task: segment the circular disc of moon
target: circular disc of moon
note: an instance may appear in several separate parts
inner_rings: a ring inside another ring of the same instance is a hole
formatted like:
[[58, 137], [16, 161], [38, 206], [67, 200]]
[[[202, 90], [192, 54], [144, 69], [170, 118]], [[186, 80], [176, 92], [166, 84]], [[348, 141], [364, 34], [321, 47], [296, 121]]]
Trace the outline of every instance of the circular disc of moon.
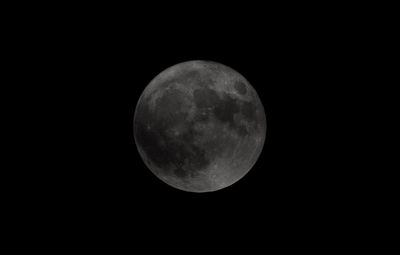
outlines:
[[263, 106], [256, 91], [242, 75], [227, 66], [218, 63], [207, 61], [190, 61], [175, 65], [165, 70], [155, 77], [144, 90], [136, 106], [134, 120], [134, 136], [137, 148], [141, 157], [148, 168], [160, 179], [169, 185], [178, 189], [190, 192], [209, 192], [219, 190], [235, 183], [248, 173], [258, 159], [264, 144], [266, 133], [266, 120]]

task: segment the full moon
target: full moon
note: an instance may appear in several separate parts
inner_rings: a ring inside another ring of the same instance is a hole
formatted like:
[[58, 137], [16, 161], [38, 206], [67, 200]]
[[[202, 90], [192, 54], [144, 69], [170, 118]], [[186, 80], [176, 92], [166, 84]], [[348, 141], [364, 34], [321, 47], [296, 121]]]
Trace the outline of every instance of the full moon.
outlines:
[[190, 192], [209, 192], [219, 190], [231, 185], [239, 180], [249, 172], [256, 162], [262, 150], [266, 134], [266, 121], [264, 108], [256, 91], [241, 74], [229, 67], [215, 62], [205, 61], [189, 61], [172, 66], [161, 72], [147, 85], [138, 101], [135, 111], [134, 122], [134, 136], [137, 148], [141, 157], [146, 165], [154, 175], [169, 185], [178, 189]]

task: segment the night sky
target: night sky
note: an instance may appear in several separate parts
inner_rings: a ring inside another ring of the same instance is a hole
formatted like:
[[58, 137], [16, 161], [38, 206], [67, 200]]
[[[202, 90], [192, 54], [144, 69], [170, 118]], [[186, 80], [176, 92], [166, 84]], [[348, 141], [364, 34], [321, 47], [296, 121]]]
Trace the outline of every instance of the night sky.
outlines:
[[[322, 25], [312, 20], [299, 22], [269, 11], [266, 15], [250, 15], [253, 19], [235, 15], [211, 22], [188, 23], [183, 21], [168, 23], [169, 19], [159, 19], [153, 24], [145, 24], [149, 19], [115, 15], [113, 19], [89, 20], [75, 25], [76, 29], [52, 38], [54, 49], [49, 63], [54, 68], [52, 82], [58, 91], [51, 96], [54, 103], [46, 106], [52, 108], [54, 104], [61, 104], [61, 108], [54, 108], [49, 128], [62, 127], [54, 135], [54, 141], [62, 146], [62, 150], [52, 149], [53, 156], [48, 155], [52, 170], [38, 177], [50, 187], [42, 188], [44, 204], [50, 201], [68, 216], [83, 218], [100, 229], [102, 221], [108, 226], [115, 224], [122, 233], [128, 233], [144, 222], [151, 229], [167, 229], [177, 225], [183, 228], [197, 228], [215, 233], [222, 229], [250, 226], [263, 230], [272, 229], [283, 231], [296, 223], [304, 229], [307, 223], [329, 218], [335, 223], [335, 215], [341, 215], [343, 206], [352, 205], [354, 196], [347, 196], [355, 177], [347, 171], [351, 166], [345, 164], [341, 159], [352, 155], [345, 151], [342, 134], [347, 127], [347, 119], [343, 117], [342, 95], [348, 95], [348, 89], [352, 82], [344, 77], [345, 63], [344, 43], [336, 36], [328, 23]], [[158, 179], [146, 166], [138, 153], [133, 135], [133, 120], [135, 107], [143, 90], [156, 75], [172, 65], [191, 60], [209, 60], [227, 65], [242, 74], [256, 90], [264, 107], [267, 123], [267, 129], [264, 147], [255, 165], [240, 181], [219, 191], [207, 193], [189, 193], [171, 187]], [[52, 59], [63, 59], [63, 65], [58, 67]]]

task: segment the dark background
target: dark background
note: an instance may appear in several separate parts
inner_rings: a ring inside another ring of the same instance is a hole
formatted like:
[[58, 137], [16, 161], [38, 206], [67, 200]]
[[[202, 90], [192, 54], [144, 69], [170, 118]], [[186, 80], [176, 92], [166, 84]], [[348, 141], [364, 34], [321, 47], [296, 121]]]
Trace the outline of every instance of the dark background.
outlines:
[[[82, 186], [87, 186], [87, 192], [97, 200], [103, 195], [110, 201], [127, 210], [136, 210], [135, 203], [145, 212], [147, 204], [150, 209], [167, 207], [171, 210], [190, 210], [193, 206], [205, 211], [232, 207], [251, 213], [271, 212], [267, 207], [294, 209], [294, 207], [326, 205], [326, 199], [333, 199], [334, 187], [332, 180], [339, 171], [333, 171], [335, 161], [330, 144], [335, 141], [337, 123], [335, 119], [335, 107], [339, 107], [340, 100], [334, 98], [341, 85], [337, 83], [336, 73], [342, 68], [336, 64], [340, 55], [340, 41], [335, 43], [335, 38], [320, 31], [327, 29], [321, 27], [307, 28], [294, 23], [287, 24], [283, 22], [241, 26], [234, 23], [227, 27], [215, 25], [214, 29], [206, 30], [199, 24], [195, 26], [160, 27], [156, 31], [149, 27], [137, 31], [138, 25], [99, 29], [78, 29], [82, 36], [68, 38], [73, 47], [66, 47], [64, 54], [69, 60], [71, 77], [78, 80], [65, 86], [71, 95], [70, 104], [74, 120], [74, 139], [83, 139], [84, 143], [78, 140], [76, 146], [86, 164], [76, 169], [82, 174]], [[133, 113], [138, 99], [146, 86], [156, 75], [168, 67], [181, 62], [198, 59], [216, 61], [231, 67], [245, 76], [258, 92], [265, 108], [267, 120], [267, 135], [263, 151], [257, 163], [247, 176], [234, 185], [218, 192], [206, 194], [192, 194], [176, 190], [159, 181], [145, 166], [138, 154], [133, 137], [132, 128]]]
[[[169, 238], [172, 229], [189, 236], [207, 231], [207, 238], [229, 234], [233, 235], [232, 244], [236, 237], [250, 236], [257, 232], [266, 232], [266, 238], [284, 239], [288, 235], [300, 236], [311, 230], [314, 234], [344, 224], [341, 219], [358, 216], [352, 209], [361, 201], [361, 190], [357, 190], [358, 174], [356, 164], [346, 161], [353, 156], [354, 141], [348, 138], [350, 120], [358, 117], [348, 107], [348, 101], [354, 98], [356, 63], [366, 57], [359, 54], [362, 44], [354, 39], [360, 31], [357, 21], [352, 23], [339, 23], [339, 18], [324, 11], [314, 12], [310, 15], [297, 11], [296, 7], [243, 9], [239, 6], [230, 12], [224, 8], [212, 11], [182, 12], [153, 11], [142, 14], [140, 9], [98, 11], [91, 9], [61, 15], [55, 12], [41, 22], [27, 25], [32, 32], [26, 39], [32, 42], [27, 49], [33, 56], [28, 64], [39, 68], [45, 85], [34, 90], [43, 94], [47, 101], [39, 101], [46, 114], [43, 121], [48, 124], [40, 131], [52, 140], [40, 158], [46, 162], [40, 171], [31, 173], [35, 192], [27, 195], [35, 201], [33, 205], [42, 215], [88, 235], [95, 233], [112, 233], [123, 242], [137, 234], [145, 238]], [[256, 90], [264, 106], [267, 120], [267, 133], [263, 151], [253, 169], [240, 181], [220, 191], [208, 193], [191, 193], [178, 190], [162, 182], [148, 170], [140, 157], [133, 138], [133, 117], [137, 101], [147, 84], [163, 70], [178, 63], [191, 60], [210, 60], [229, 66], [243, 75]]]
[[[338, 78], [338, 73], [343, 71], [343, 64], [339, 64], [342, 52], [342, 41], [334, 36], [328, 25], [304, 24], [266, 19], [250, 24], [238, 22], [210, 25], [213, 29], [204, 29], [203, 24], [189, 25], [163, 26], [161, 21], [157, 30], [146, 28], [142, 31], [130, 26], [110, 30], [99, 38], [100, 44], [91, 38], [88, 46], [88, 70], [92, 75], [84, 86], [82, 102], [89, 111], [83, 116], [83, 123], [89, 121], [90, 129], [85, 133], [93, 140], [82, 156], [92, 158], [87, 166], [78, 168], [83, 173], [82, 188], [84, 192], [82, 203], [94, 203], [127, 219], [135, 217], [152, 222], [185, 222], [195, 220], [199, 225], [210, 220], [220, 223], [234, 221], [238, 224], [247, 224], [254, 220], [259, 225], [300, 223], [296, 219], [310, 220], [335, 214], [337, 203], [348, 202], [343, 200], [347, 177], [342, 165], [338, 165], [337, 157], [342, 157], [339, 143], [340, 130], [346, 124], [338, 120], [342, 100], [335, 96], [345, 94], [343, 84]], [[242, 180], [227, 188], [217, 192], [201, 194], [182, 192], [166, 185], [152, 174], [143, 163], [136, 149], [132, 129], [133, 114], [137, 101], [146, 85], [159, 73], [168, 67], [181, 62], [198, 59], [216, 61], [231, 67], [245, 76], [258, 92], [264, 106], [267, 119], [267, 135], [264, 148], [255, 166]]]

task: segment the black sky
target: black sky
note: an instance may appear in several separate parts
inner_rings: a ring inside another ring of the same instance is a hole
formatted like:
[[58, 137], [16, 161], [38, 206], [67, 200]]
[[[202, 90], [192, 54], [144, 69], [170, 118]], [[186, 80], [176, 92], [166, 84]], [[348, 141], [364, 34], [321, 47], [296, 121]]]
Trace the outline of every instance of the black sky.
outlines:
[[[61, 105], [53, 112], [52, 125], [60, 129], [54, 133], [55, 143], [62, 146], [62, 150], [54, 150], [51, 159], [53, 172], [43, 173], [42, 179], [54, 192], [50, 193], [43, 187], [44, 201], [50, 200], [70, 215], [76, 215], [97, 227], [99, 221], [108, 226], [116, 224], [124, 234], [143, 223], [160, 228], [192, 224], [192, 228], [213, 228], [217, 225], [226, 228], [237, 226], [255, 226], [261, 229], [281, 229], [292, 224], [299, 224], [341, 214], [343, 205], [352, 205], [355, 194], [348, 195], [354, 178], [342, 158], [351, 157], [342, 141], [348, 118], [343, 112], [343, 105], [351, 93], [348, 89], [353, 81], [346, 79], [354, 59], [349, 51], [358, 47], [349, 40], [351, 33], [344, 37], [345, 30], [340, 30], [337, 25], [320, 17], [310, 18], [265, 9], [239, 16], [238, 12], [212, 18], [206, 13], [200, 18], [191, 17], [190, 13], [155, 19], [132, 14], [98, 13], [78, 21], [58, 24], [44, 46], [48, 52], [49, 73], [57, 87], [51, 97], [52, 105]], [[211, 60], [231, 67], [243, 75], [257, 91], [264, 106], [267, 120], [267, 135], [262, 153], [252, 170], [236, 184], [216, 192], [200, 194], [184, 192], [173, 188], [159, 180], [148, 170], [138, 154], [133, 136], [133, 116], [136, 104], [146, 85], [159, 73], [172, 65], [189, 60]]]

